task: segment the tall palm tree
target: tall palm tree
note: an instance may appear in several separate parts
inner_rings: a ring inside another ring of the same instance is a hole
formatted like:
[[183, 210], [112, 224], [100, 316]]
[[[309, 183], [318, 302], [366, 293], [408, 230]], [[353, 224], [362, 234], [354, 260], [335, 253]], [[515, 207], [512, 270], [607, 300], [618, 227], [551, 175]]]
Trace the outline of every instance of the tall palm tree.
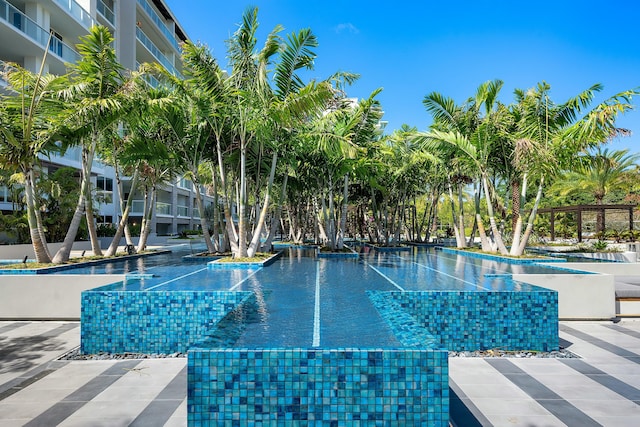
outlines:
[[[609, 151], [607, 148], [598, 147], [587, 154], [581, 155], [576, 168], [562, 174], [556, 183], [560, 188], [560, 194], [565, 195], [575, 192], [589, 192], [593, 197], [596, 204], [601, 205], [604, 199], [609, 192], [624, 188], [629, 185], [632, 169], [637, 166], [640, 155], [636, 154], [629, 154], [629, 149]], [[596, 231], [604, 231], [604, 215], [599, 211], [597, 217]]]
[[[418, 134], [418, 138], [427, 143], [427, 149], [439, 148], [429, 144], [434, 142], [445, 150], [447, 146], [455, 150], [450, 154], [456, 157], [453, 164], [458, 165], [458, 170], [470, 174], [472, 179], [478, 181], [485, 198], [489, 216], [490, 226], [495, 244], [500, 252], [506, 253], [506, 248], [497, 224], [493, 207], [493, 190], [490, 184], [490, 158], [502, 125], [503, 110], [496, 100], [504, 83], [499, 80], [484, 82], [478, 88], [474, 97], [470, 99], [462, 106], [456, 106], [452, 100], [437, 93], [432, 93], [426, 96], [423, 103], [434, 118], [434, 125], [429, 133]], [[454, 219], [454, 225], [458, 247], [466, 246], [464, 232], [462, 188], [467, 182], [463, 179], [457, 179], [459, 206], [458, 225]], [[491, 250], [484, 230], [478, 202], [475, 215], [483, 250]], [[450, 199], [454, 198], [449, 185]]]
[[[315, 36], [307, 29], [291, 35], [284, 41], [279, 35], [283, 27], [277, 26], [268, 35], [264, 46], [259, 50], [256, 34], [258, 27], [257, 8], [248, 8], [243, 15], [241, 24], [228, 43], [228, 53], [232, 72], [226, 79], [207, 50], [188, 47], [188, 64], [193, 70], [194, 76], [209, 93], [214, 94], [219, 103], [213, 108], [209, 121], [213, 129], [221, 185], [226, 193], [227, 206], [225, 210], [227, 231], [235, 257], [252, 256], [259, 247], [260, 238], [270, 203], [270, 194], [273, 185], [279, 151], [278, 143], [287, 138], [287, 134], [295, 129], [295, 124], [310, 117], [333, 94], [328, 83], [312, 83], [305, 85], [298, 74], [298, 70], [311, 67], [315, 56], [313, 49], [318, 44]], [[260, 211], [254, 213], [257, 222], [251, 227], [248, 223], [249, 189], [250, 179], [248, 167], [252, 165], [257, 166], [255, 186], [264, 180], [260, 176], [262, 162], [257, 158], [251, 158], [252, 153], [271, 156], [271, 162]], [[232, 192], [228, 181], [229, 154], [236, 154], [235, 174], [238, 181], [238, 226], [234, 225], [228, 205]], [[273, 69], [273, 80], [269, 79], [269, 71]], [[230, 153], [223, 157], [224, 149], [229, 149]], [[253, 237], [249, 238], [249, 228], [253, 230]]]
[[33, 73], [15, 64], [6, 70], [5, 76], [10, 94], [2, 97], [0, 105], [0, 165], [4, 168], [19, 172], [23, 175], [28, 221], [33, 248], [38, 262], [50, 262], [51, 258], [47, 246], [46, 239], [35, 196], [37, 157], [59, 149], [54, 143], [57, 128], [54, 124], [60, 116], [63, 105], [55, 94], [65, 86], [65, 76], [59, 77], [43, 74], [44, 64], [38, 73]]
[[67, 123], [72, 135], [79, 138], [82, 146], [82, 175], [81, 192], [71, 224], [61, 247], [53, 258], [54, 263], [67, 261], [83, 215], [85, 212], [94, 254], [102, 254], [95, 230], [91, 193], [91, 169], [101, 130], [118, 120], [123, 111], [123, 87], [125, 80], [123, 67], [118, 62], [113, 45], [114, 38], [106, 27], [97, 25], [91, 28], [88, 35], [81, 37], [81, 42], [77, 47], [82, 58], [72, 67], [72, 75], [69, 87], [62, 92], [71, 109]]
[[[588, 111], [588, 109], [596, 94], [602, 90], [602, 85], [596, 84], [561, 104], [554, 103], [550, 98], [550, 85], [543, 81], [534, 88], [526, 91], [516, 90], [516, 108], [518, 119], [513, 137], [517, 142], [516, 147], [521, 150], [514, 155], [517, 170], [521, 177], [521, 210], [516, 226], [510, 253], [517, 256], [523, 253], [532, 230], [545, 183], [545, 179], [566, 168], [585, 150], [596, 147], [611, 138], [627, 132], [616, 126], [616, 118], [632, 108], [631, 98], [639, 93], [634, 90], [625, 91], [612, 96]], [[536, 195], [525, 228], [523, 210], [528, 181], [532, 177], [538, 180]]]

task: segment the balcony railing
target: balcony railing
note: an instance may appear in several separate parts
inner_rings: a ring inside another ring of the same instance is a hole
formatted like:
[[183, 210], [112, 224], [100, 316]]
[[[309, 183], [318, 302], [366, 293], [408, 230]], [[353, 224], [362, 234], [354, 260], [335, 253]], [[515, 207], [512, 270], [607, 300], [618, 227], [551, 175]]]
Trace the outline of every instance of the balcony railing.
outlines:
[[[30, 18], [18, 9], [4, 0], [0, 0], [0, 21], [4, 21], [24, 34], [44, 48], [46, 48], [50, 36], [49, 32], [41, 27]], [[73, 49], [63, 42], [52, 36], [49, 50], [61, 58], [66, 62], [73, 63], [77, 62], [80, 58], [79, 54]]]
[[149, 3], [145, 0], [137, 0], [138, 4], [142, 7], [159, 29], [165, 36], [172, 45], [179, 51], [180, 49], [179, 45], [173, 33], [166, 25], [164, 21], [157, 13]]
[[115, 15], [113, 11], [101, 0], [97, 0], [97, 11], [108, 21], [113, 25], [115, 26]]
[[181, 78], [181, 75], [173, 65], [148, 37], [138, 26], [136, 29], [136, 34], [138, 39], [152, 54], [158, 61], [162, 65], [171, 73]]
[[182, 206], [178, 205], [177, 208], [177, 216], [184, 217], [188, 217], [189, 215], [189, 208], [186, 206]]
[[172, 215], [171, 210], [172, 205], [169, 203], [160, 202], [156, 202], [156, 214], [161, 215]]
[[87, 29], [94, 25], [96, 23], [88, 11], [87, 11], [74, 0], [55, 0], [55, 2], [68, 12], [74, 17], [82, 23]]
[[[153, 88], [157, 88], [160, 86], [160, 82], [157, 78], [150, 74], [144, 74], [142, 78], [144, 79], [146, 83], [150, 85]], [[138, 62], [136, 62], [136, 68], [139, 69], [141, 64]]]

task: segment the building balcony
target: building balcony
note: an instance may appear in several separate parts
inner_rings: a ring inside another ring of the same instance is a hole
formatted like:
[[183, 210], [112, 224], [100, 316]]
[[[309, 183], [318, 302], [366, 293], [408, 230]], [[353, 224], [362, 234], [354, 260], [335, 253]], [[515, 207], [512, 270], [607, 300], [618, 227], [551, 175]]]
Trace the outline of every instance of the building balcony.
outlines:
[[62, 9], [66, 11], [73, 17], [81, 23], [87, 30], [96, 23], [88, 11], [87, 11], [74, 0], [54, 0], [55, 3], [59, 5]]
[[156, 26], [159, 31], [165, 36], [167, 40], [179, 53], [180, 47], [178, 43], [172, 30], [168, 28], [165, 22], [158, 14], [154, 8], [145, 0], [137, 0], [137, 2]]
[[145, 46], [155, 59], [171, 73], [176, 76], [181, 77], [181, 75], [175, 67], [157, 47], [145, 33], [138, 27], [136, 29], [136, 35], [138, 40], [141, 44]]
[[[72, 48], [62, 41], [54, 37], [50, 36], [50, 32], [41, 27], [34, 21], [18, 9], [4, 0], [0, 0], [0, 39], [5, 40], [12, 40], [11, 44], [5, 44], [6, 53], [5, 58], [6, 59], [20, 63], [25, 56], [42, 56], [42, 51], [48, 47], [49, 51], [54, 57], [58, 59], [59, 63], [55, 69], [49, 71], [59, 74], [63, 74], [66, 70], [65, 63], [75, 63], [80, 59], [80, 55]], [[26, 37], [15, 37], [15, 31], [21, 33]]]
[[97, 10], [111, 25], [115, 26], [115, 15], [114, 11], [109, 8], [102, 0], [97, 0]]
[[183, 217], [188, 218], [189, 216], [189, 208], [186, 206], [177, 205], [177, 216], [179, 217]]

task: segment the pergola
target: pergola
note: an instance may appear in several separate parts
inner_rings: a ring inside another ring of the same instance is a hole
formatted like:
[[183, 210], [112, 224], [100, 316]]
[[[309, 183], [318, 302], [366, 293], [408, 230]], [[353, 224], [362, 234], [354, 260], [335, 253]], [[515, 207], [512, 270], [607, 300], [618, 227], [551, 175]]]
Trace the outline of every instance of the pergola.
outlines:
[[582, 212], [596, 212], [602, 216], [602, 221], [603, 229], [605, 228], [606, 220], [605, 212], [608, 210], [627, 210], [629, 215], [629, 231], [633, 230], [633, 211], [636, 205], [621, 205], [601, 204], [599, 205], [584, 205], [568, 206], [549, 208], [543, 208], [538, 210], [539, 214], [550, 213], [550, 227], [551, 239], [555, 241], [555, 230], [554, 228], [555, 214], [560, 213], [573, 212], [577, 214], [577, 225], [578, 241], [582, 243]]

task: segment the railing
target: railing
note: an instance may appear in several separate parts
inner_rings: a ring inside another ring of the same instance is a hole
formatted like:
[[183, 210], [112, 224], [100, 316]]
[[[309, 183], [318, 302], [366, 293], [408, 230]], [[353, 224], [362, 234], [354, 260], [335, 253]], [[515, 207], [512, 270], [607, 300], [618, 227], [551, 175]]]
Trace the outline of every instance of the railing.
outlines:
[[97, 0], [97, 11], [108, 21], [115, 26], [115, 15], [113, 11], [101, 0]]
[[133, 200], [131, 206], [130, 215], [142, 215], [144, 212], [144, 200]]
[[87, 29], [94, 25], [96, 23], [88, 11], [87, 11], [74, 0], [55, 0], [56, 3], [60, 5], [63, 9], [67, 10], [70, 14], [81, 22]]
[[10, 67], [7, 63], [2, 60], [0, 60], [0, 87], [5, 87], [9, 84], [8, 83], [5, 79], [5, 75], [4, 73], [9, 71]]
[[177, 205], [177, 216], [184, 217], [188, 217], [189, 215], [189, 208], [186, 206]]
[[164, 21], [157, 13], [149, 3], [145, 0], [137, 0], [138, 4], [142, 7], [156, 25], [169, 41], [179, 52], [180, 50], [179, 45], [173, 33], [166, 25]]
[[171, 204], [169, 203], [160, 202], [156, 202], [156, 214], [161, 215], [171, 215]]
[[[160, 86], [160, 82], [157, 78], [150, 74], [145, 73], [142, 78], [144, 79], [147, 84], [153, 88], [157, 88]], [[139, 69], [141, 64], [138, 62], [136, 62], [136, 68]]]
[[181, 188], [187, 189], [191, 190], [193, 186], [191, 181], [186, 178], [182, 177], [184, 178], [180, 178], [177, 182], [177, 186]]
[[170, 72], [178, 77], [182, 77], [181, 75], [174, 66], [138, 26], [136, 29], [136, 34], [138, 39], [152, 54], [158, 61], [162, 65]]
[[198, 208], [193, 208], [192, 212], [193, 210], [192, 218], [196, 219], [200, 219], [200, 214]]
[[[0, 20], [6, 21], [7, 23], [26, 35], [44, 48], [46, 48], [50, 35], [48, 31], [44, 29], [18, 9], [8, 3], [4, 0], [0, 0]], [[49, 50], [61, 58], [66, 62], [75, 63], [80, 59], [80, 55], [74, 50], [63, 42], [51, 36], [51, 43], [49, 46]]]

